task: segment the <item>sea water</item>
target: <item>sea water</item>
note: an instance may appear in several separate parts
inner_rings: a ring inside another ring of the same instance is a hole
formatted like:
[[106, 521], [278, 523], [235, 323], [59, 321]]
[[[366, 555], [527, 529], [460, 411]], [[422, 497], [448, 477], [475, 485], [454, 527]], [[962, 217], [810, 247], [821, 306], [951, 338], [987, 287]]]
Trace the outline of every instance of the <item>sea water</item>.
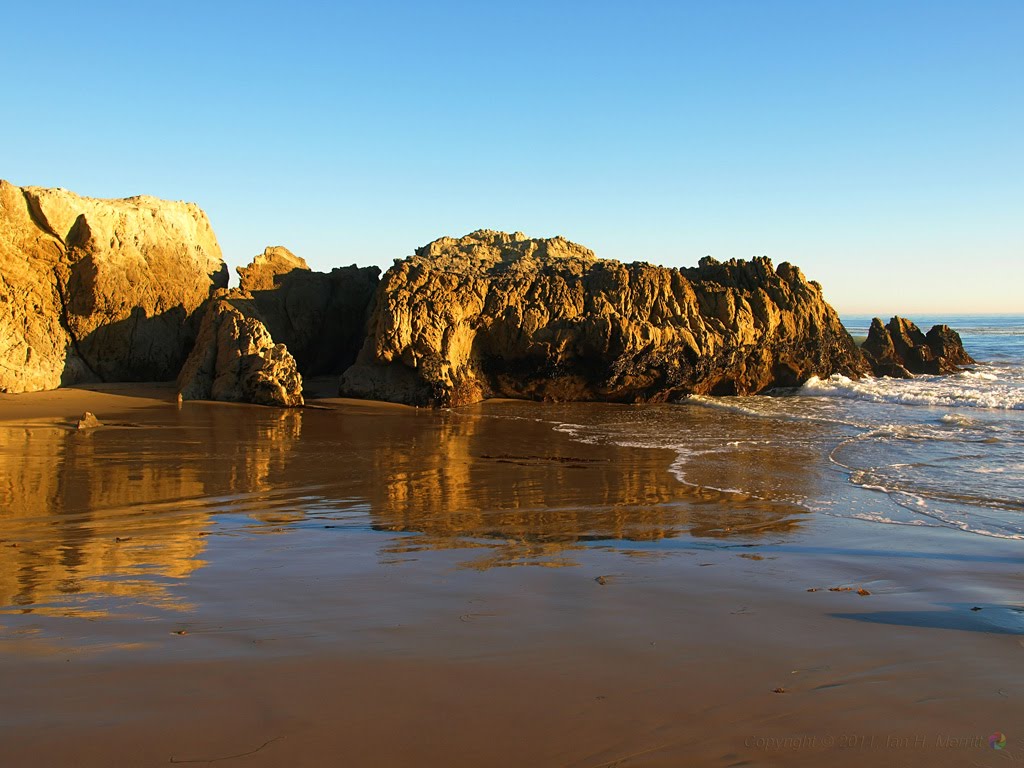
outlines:
[[[956, 328], [977, 364], [950, 376], [917, 376], [911, 379], [867, 378], [855, 381], [842, 376], [810, 380], [800, 388], [747, 397], [691, 397], [671, 407], [642, 406], [591, 413], [591, 418], [557, 422], [553, 428], [583, 442], [670, 449], [677, 454], [671, 468], [679, 482], [738, 496], [793, 503], [812, 513], [855, 518], [880, 524], [940, 527], [988, 537], [1024, 540], [1024, 315], [1000, 316], [952, 316], [917, 318], [924, 331], [933, 323], [945, 322]], [[854, 336], [866, 337], [870, 316], [845, 317], [843, 322]]]

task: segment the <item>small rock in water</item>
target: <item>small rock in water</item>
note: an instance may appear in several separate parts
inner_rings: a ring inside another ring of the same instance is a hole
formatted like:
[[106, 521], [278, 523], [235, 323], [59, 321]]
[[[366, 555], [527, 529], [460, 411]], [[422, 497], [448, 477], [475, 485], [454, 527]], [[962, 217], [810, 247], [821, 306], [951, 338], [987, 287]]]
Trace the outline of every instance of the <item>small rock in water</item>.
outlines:
[[871, 592], [866, 589], [862, 588], [861, 588], [857, 590], [857, 594], [862, 596], [866, 596], [871, 595]]
[[93, 413], [86, 411], [78, 421], [76, 427], [79, 430], [95, 428], [102, 426], [102, 424]]

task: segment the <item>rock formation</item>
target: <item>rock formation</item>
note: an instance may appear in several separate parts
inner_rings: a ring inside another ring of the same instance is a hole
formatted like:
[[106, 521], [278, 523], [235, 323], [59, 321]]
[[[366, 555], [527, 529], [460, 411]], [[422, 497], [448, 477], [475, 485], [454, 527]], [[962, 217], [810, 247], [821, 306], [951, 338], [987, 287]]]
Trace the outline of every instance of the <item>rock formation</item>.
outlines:
[[946, 325], [934, 325], [926, 336], [913, 322], [895, 315], [886, 326], [879, 318], [874, 318], [870, 327], [868, 336], [861, 349], [876, 376], [887, 376], [895, 378], [908, 378], [914, 374], [946, 374], [958, 372], [961, 366], [976, 363], [965, 351], [958, 333]]
[[112, 201], [84, 198], [62, 189], [22, 188], [0, 181], [0, 390], [11, 392], [39, 390], [85, 381], [167, 380], [175, 376], [195, 339], [194, 311], [209, 297], [213, 288], [226, 286], [227, 274], [215, 236], [205, 215], [195, 204], [164, 201], [145, 196]]
[[264, 324], [256, 316], [252, 298], [239, 291], [221, 291], [210, 303], [203, 317], [196, 343], [178, 377], [180, 397], [185, 400], [213, 400], [290, 407], [303, 405], [302, 380], [295, 361], [284, 344], [275, 343]]
[[378, 287], [364, 345], [356, 362], [342, 377], [341, 394], [425, 405], [457, 406], [495, 397], [559, 400], [664, 401], [695, 393], [743, 394], [799, 384], [811, 376], [839, 373], [855, 377], [868, 372], [862, 355], [815, 283], [807, 281], [798, 268], [785, 263], [774, 269], [768, 258], [720, 263], [707, 257], [694, 269], [675, 269], [597, 259], [590, 250], [560, 238], [537, 240], [483, 229], [459, 239], [441, 238], [389, 269]]
[[304, 260], [281, 246], [268, 248], [247, 267], [237, 269], [241, 290], [251, 294], [260, 315], [275, 341], [286, 344], [305, 376], [339, 374], [353, 363], [364, 339], [368, 307], [378, 283], [380, 271], [377, 267], [360, 268], [354, 265], [335, 269], [328, 273], [312, 272]]
[[743, 394], [799, 384], [811, 376], [947, 374], [973, 362], [953, 329], [936, 325], [926, 336], [911, 322], [895, 317], [885, 326], [876, 318], [861, 352], [815, 284], [788, 262], [775, 268], [767, 258], [721, 263], [709, 258], [689, 270], [597, 259], [590, 250], [560, 238], [534, 239], [486, 230], [434, 241], [380, 275], [378, 268], [341, 267], [321, 274], [283, 247], [270, 247], [239, 271], [241, 289], [227, 293], [227, 270], [206, 215], [194, 205], [142, 196], [118, 200], [86, 199], [65, 190], [14, 186], [0, 179], [0, 392], [32, 391], [89, 381], [167, 380], [179, 373], [184, 396], [290, 405], [302, 404], [300, 375], [342, 374], [341, 394], [425, 405], [462, 405], [494, 396], [550, 400], [664, 401], [692, 394]]
[[76, 423], [76, 430], [85, 430], [97, 428], [103, 426], [102, 422], [92, 413], [87, 410]]
[[33, 391], [56, 388], [64, 378], [77, 380], [88, 373], [72, 349], [71, 339], [62, 322], [63, 309], [57, 285], [56, 271], [64, 256], [63, 246], [57, 239], [39, 227], [33, 219], [27, 196], [23, 190], [0, 180], [0, 392]]

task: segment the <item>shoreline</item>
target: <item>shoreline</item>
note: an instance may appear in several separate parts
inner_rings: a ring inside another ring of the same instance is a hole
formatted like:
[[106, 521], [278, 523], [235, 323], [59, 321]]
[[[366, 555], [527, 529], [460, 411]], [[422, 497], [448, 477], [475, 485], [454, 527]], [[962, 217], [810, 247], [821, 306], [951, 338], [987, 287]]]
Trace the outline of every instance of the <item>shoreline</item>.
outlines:
[[[0, 613], [5, 755], [10, 765], [140, 765], [234, 757], [256, 766], [325, 764], [410, 765], [676, 766], [689, 764], [850, 765], [899, 760], [901, 765], [1002, 764], [987, 744], [943, 749], [941, 738], [987, 739], [993, 731], [1012, 733], [1024, 688], [1013, 673], [1024, 644], [1016, 603], [1020, 580], [1014, 543], [814, 515], [791, 516], [690, 494], [672, 477], [664, 450], [580, 443], [542, 423], [509, 418], [509, 404], [484, 404], [452, 412], [332, 401], [329, 407], [285, 411], [250, 405], [251, 421], [226, 404], [188, 403], [179, 411], [170, 385], [135, 396], [84, 389], [97, 417], [132, 420], [142, 429], [97, 431], [84, 441], [44, 423], [32, 452], [66, 444], [58, 470], [17, 459], [17, 442], [0, 452], [7, 481], [40, 497], [40, 506], [6, 519], [0, 547], [18, 544], [20, 567], [48, 591]], [[52, 418], [79, 417], [79, 399], [31, 396]], [[731, 514], [773, 523], [757, 534], [723, 531], [720, 516]], [[78, 552], [79, 592], [61, 592], [70, 552]], [[106, 457], [105, 469], [81, 485], [84, 456]], [[23, 432], [2, 406], [21, 395], [0, 398], [0, 433]], [[55, 513], [76, 526], [74, 537], [47, 524]], [[177, 448], [198, 442], [209, 449], [190, 459]], [[39, 485], [56, 470], [58, 492]]]

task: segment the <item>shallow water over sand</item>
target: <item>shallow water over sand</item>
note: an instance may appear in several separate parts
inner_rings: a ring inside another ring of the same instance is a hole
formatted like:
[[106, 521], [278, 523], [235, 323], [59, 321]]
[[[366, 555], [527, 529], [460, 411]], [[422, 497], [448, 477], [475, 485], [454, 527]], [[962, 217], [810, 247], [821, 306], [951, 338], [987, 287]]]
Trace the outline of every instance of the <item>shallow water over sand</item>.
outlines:
[[[807, 511], [782, 499], [761, 499], [680, 484], [666, 468], [668, 453], [578, 445], [547, 422], [522, 415], [545, 407], [508, 403], [451, 413], [355, 407], [344, 410], [285, 411], [192, 403], [179, 410], [166, 406], [107, 420], [115, 425], [81, 433], [58, 424], [34, 423], [0, 426], [0, 611], [87, 616], [119, 604], [187, 611], [193, 605], [176, 587], [217, 555], [219, 540], [316, 531], [320, 536], [360, 536], [383, 564], [399, 562], [425, 549], [463, 549], [462, 566], [476, 568], [529, 564], [565, 566], [580, 547], [602, 541], [620, 549], [680, 536], [715, 537], [784, 531], [798, 525]], [[617, 407], [577, 406], [566, 412], [601, 418]], [[796, 482], [811, 482], [800, 461], [787, 460]]]
[[[332, 401], [327, 407], [292, 411], [198, 403], [99, 412], [107, 427], [79, 433], [58, 419], [0, 423], [0, 723], [10, 764], [142, 765], [242, 755], [251, 765], [554, 765], [587, 768], [623, 761], [647, 767], [697, 764], [862, 765], [865, 754], [828, 749], [823, 739], [855, 734], [876, 764], [891, 764], [886, 738], [928, 736], [930, 748], [899, 755], [905, 765], [961, 764], [933, 742], [949, 732], [980, 739], [1019, 713], [1023, 682], [1005, 672], [1017, 663], [1024, 637], [1020, 543], [937, 528], [880, 526], [813, 506], [873, 504], [876, 494], [852, 484], [825, 448], [845, 439], [832, 422], [773, 420], [702, 406], [549, 405], [498, 401], [447, 413]], [[811, 733], [821, 740], [798, 752], [773, 750], [774, 741]], [[642, 435], [672, 438], [652, 448]]]
[[[251, 560], [255, 567], [275, 551], [316, 549], [307, 566], [311, 577], [334, 567], [330, 551], [359, 551], [360, 568], [402, 567], [431, 550], [450, 551], [454, 566], [467, 571], [514, 566], [578, 566], [594, 548], [622, 556], [663, 556], [706, 549], [773, 550], [823, 543], [831, 509], [851, 518], [877, 509], [877, 495], [849, 483], [845, 471], [830, 459], [830, 450], [845, 450], [843, 426], [814, 420], [777, 421], [700, 406], [495, 403], [449, 412], [352, 405], [289, 411], [200, 403], [156, 407], [110, 419], [102, 429], [78, 432], [56, 423], [5, 424], [0, 431], [0, 615], [92, 618], [187, 614], [216, 603], [220, 611], [246, 610], [221, 597], [203, 575]], [[916, 539], [875, 541], [876, 548], [951, 548], [919, 532]], [[983, 550], [964, 540], [952, 548], [965, 554]], [[833, 551], [842, 551], [843, 542], [830, 541]]]

